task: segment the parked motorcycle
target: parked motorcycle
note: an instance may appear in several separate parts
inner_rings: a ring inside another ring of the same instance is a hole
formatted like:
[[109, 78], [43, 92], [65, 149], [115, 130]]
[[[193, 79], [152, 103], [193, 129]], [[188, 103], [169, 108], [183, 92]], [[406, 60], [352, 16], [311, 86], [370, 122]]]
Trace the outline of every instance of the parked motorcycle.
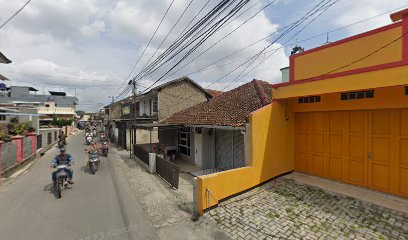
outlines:
[[92, 152], [94, 153], [90, 153], [88, 159], [88, 165], [90, 170], [92, 174], [95, 174], [98, 169], [100, 164], [100, 160], [97, 152]]
[[70, 167], [67, 165], [60, 165], [56, 167], [57, 171], [56, 178], [57, 179], [55, 187], [57, 198], [61, 198], [62, 196], [62, 192], [67, 188], [68, 184], [68, 176], [67, 169]]

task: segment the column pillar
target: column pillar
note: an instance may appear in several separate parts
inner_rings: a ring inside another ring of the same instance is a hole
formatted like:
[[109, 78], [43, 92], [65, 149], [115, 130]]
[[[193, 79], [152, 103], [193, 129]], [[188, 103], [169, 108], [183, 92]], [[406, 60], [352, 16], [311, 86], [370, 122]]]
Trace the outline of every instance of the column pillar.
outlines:
[[21, 163], [23, 160], [23, 142], [24, 136], [16, 135], [18, 136], [15, 136], [11, 137], [12, 141], [16, 144], [17, 148], [17, 152], [16, 157], [17, 157], [16, 161], [17, 163]]

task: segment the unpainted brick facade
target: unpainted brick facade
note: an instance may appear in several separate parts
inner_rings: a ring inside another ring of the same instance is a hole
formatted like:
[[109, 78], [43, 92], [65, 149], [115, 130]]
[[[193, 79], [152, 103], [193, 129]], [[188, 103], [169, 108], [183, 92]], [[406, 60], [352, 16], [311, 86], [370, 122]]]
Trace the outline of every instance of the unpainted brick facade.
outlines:
[[175, 113], [196, 105], [207, 100], [205, 93], [194, 86], [188, 82], [184, 81], [178, 83], [167, 86], [160, 91], [158, 95], [158, 106], [159, 112], [158, 116], [160, 122]]

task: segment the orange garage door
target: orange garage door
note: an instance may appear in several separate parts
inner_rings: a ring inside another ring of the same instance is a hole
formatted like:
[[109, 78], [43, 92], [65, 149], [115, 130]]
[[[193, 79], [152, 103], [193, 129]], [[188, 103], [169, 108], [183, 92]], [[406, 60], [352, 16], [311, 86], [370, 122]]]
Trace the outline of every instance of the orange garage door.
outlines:
[[320, 112], [296, 113], [295, 124], [295, 170], [300, 172], [341, 181], [352, 184], [408, 197], [408, 109], [386, 109], [384, 110], [350, 111]]

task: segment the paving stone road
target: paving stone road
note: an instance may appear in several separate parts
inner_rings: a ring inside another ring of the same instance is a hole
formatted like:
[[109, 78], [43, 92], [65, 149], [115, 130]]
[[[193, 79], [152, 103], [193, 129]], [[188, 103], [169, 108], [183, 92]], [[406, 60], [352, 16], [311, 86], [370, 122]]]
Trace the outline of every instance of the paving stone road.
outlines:
[[233, 239], [395, 239], [408, 240], [408, 214], [389, 209], [335, 193], [324, 191], [318, 188], [298, 183], [291, 179], [279, 178], [239, 196], [222, 203], [220, 207], [214, 209], [206, 214], [217, 224]]

